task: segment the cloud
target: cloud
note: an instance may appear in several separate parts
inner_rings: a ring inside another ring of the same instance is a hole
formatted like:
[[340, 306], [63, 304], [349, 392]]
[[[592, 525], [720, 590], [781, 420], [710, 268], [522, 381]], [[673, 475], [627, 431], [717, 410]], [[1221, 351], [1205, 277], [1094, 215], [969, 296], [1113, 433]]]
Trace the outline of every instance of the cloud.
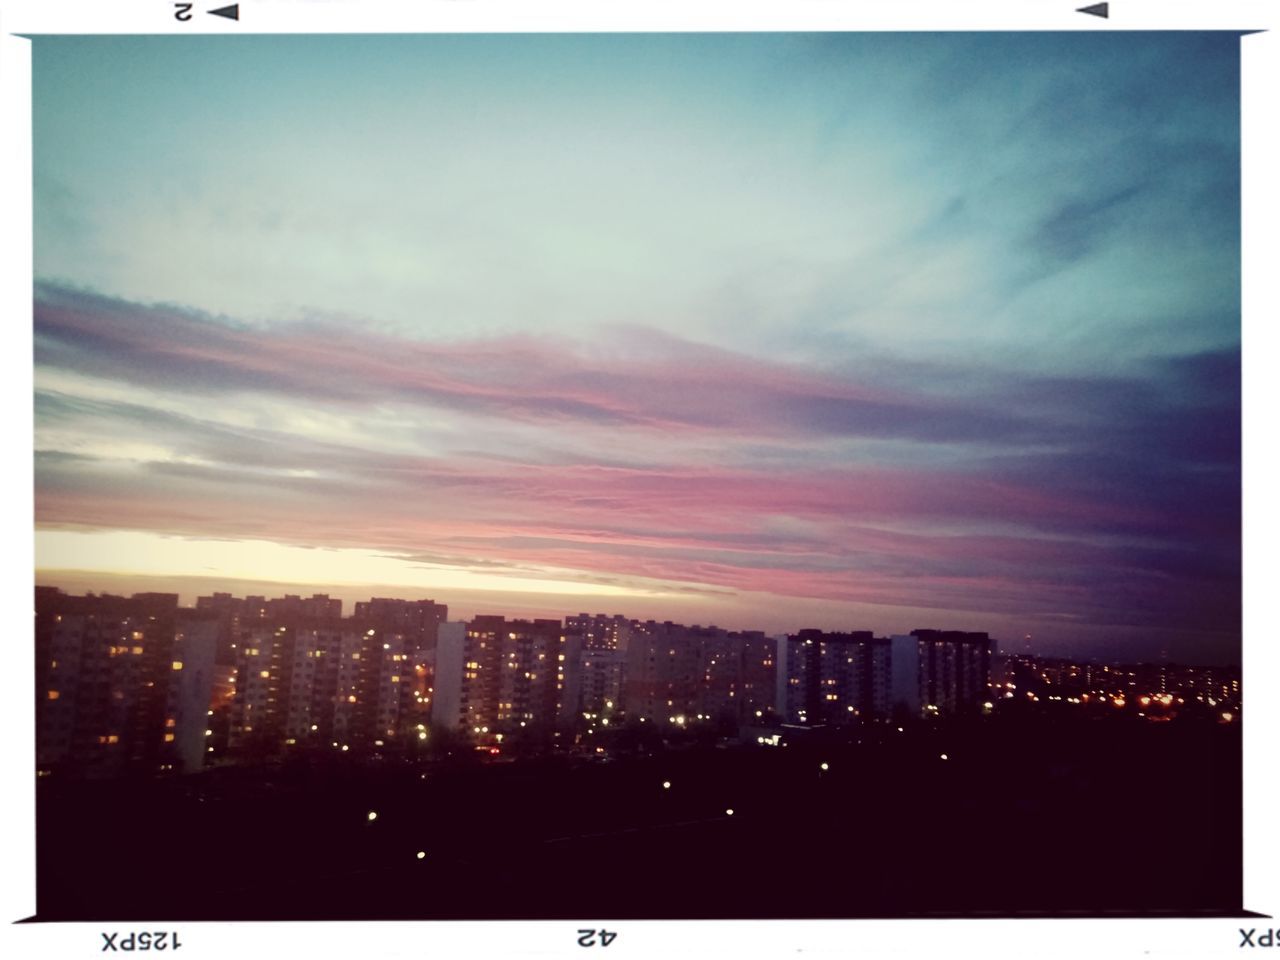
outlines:
[[37, 521], [42, 526], [147, 530], [179, 535], [368, 549], [423, 563], [519, 578], [545, 571], [583, 584], [664, 584], [666, 590], [700, 595], [766, 593], [802, 598], [1139, 626], [1238, 623], [1239, 521], [1239, 355], [1231, 349], [1137, 360], [1125, 374], [1051, 375], [972, 360], [922, 361], [868, 353], [830, 367], [764, 360], [631, 325], [592, 342], [533, 337], [427, 342], [321, 323], [258, 327], [173, 306], [147, 306], [44, 283], [36, 304]]

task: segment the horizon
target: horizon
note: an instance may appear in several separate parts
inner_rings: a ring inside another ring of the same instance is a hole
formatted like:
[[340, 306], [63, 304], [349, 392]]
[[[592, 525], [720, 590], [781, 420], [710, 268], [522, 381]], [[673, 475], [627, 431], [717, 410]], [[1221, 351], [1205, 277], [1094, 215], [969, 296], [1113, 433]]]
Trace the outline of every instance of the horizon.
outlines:
[[836, 633], [869, 630], [878, 637], [906, 636], [917, 629], [987, 633], [993, 645], [993, 654], [1102, 663], [1154, 663], [1239, 668], [1239, 659], [1196, 660], [1172, 653], [1168, 646], [1127, 647], [1131, 658], [1107, 656], [1110, 646], [1058, 648], [1029, 636], [1004, 636], [976, 625], [979, 620], [960, 625], [950, 620], [918, 624], [902, 629], [846, 621], [806, 622], [768, 628], [757, 622], [734, 619], [725, 622], [696, 620], [696, 610], [687, 611], [684, 619], [662, 614], [660, 607], [640, 611], [595, 607], [575, 609], [545, 601], [530, 607], [520, 594], [499, 595], [485, 604], [471, 596], [485, 591], [457, 591], [451, 595], [427, 595], [422, 591], [387, 585], [365, 584], [306, 584], [275, 581], [217, 580], [193, 576], [149, 577], [138, 578], [81, 571], [37, 571], [36, 587], [53, 587], [68, 596], [113, 596], [128, 599], [136, 593], [164, 593], [177, 595], [179, 609], [195, 609], [198, 598], [224, 592], [239, 600], [249, 596], [263, 596], [266, 600], [281, 599], [288, 593], [306, 599], [318, 594], [343, 601], [342, 619], [353, 618], [355, 604], [373, 599], [427, 600], [447, 606], [449, 622], [468, 622], [478, 616], [495, 615], [511, 620], [554, 619], [562, 621], [577, 615], [612, 617], [619, 616], [631, 621], [670, 621], [684, 626], [717, 628], [732, 631], [759, 631], [772, 638], [794, 635], [807, 628]]
[[1239, 662], [1241, 623], [1240, 441], [1239, 38], [1236, 34], [843, 34], [346, 37], [38, 37], [34, 39], [36, 571], [107, 580], [330, 584], [344, 600], [357, 585], [534, 610], [666, 609], [671, 620], [841, 629], [926, 622], [1119, 658], [1160, 649], [1191, 660]]

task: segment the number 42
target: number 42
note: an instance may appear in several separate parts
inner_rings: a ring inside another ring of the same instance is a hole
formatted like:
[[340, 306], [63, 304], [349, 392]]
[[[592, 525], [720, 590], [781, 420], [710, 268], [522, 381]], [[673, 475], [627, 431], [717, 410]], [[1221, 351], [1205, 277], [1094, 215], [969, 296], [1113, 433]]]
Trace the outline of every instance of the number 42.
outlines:
[[582, 947], [590, 947], [598, 945], [604, 947], [609, 946], [617, 936], [617, 932], [611, 932], [606, 930], [584, 929], [579, 929], [577, 944]]

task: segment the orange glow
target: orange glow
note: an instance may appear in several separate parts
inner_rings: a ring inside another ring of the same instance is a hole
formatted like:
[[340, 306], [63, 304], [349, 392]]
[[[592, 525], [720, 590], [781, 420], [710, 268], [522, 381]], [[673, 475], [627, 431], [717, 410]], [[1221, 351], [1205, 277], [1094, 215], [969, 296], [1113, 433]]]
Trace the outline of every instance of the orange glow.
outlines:
[[60, 692], [56, 690], [47, 690], [47, 698], [50, 700], [57, 700], [60, 696]]
[[1125, 706], [1126, 702], [1123, 697], [1115, 697], [1112, 702], [1116, 707], [1121, 708]]
[[1145, 695], [1139, 698], [1139, 703], [1144, 707], [1150, 706], [1151, 701], [1151, 697]]

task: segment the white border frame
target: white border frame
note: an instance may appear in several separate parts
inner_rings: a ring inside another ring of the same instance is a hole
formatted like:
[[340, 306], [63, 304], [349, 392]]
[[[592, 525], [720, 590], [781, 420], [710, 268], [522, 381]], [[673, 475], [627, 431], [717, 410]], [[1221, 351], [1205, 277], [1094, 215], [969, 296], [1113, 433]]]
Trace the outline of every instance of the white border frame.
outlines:
[[[9, 2], [0, 14], [0, 235], [3, 239], [0, 303], [5, 349], [0, 353], [6, 456], [0, 610], [31, 610], [33, 582], [31, 297], [32, 251], [30, 44], [17, 33], [147, 34], [861, 30], [1264, 30], [1275, 26], [1276, 8], [1265, 0], [1222, 0], [1198, 5], [1142, 0], [1112, 0], [1109, 20], [1076, 13], [1089, 0], [857, 3], [850, 0], [684, 0], [422, 0], [416, 4], [368, 0], [242, 0], [239, 23], [203, 14], [226, 0], [195, 3], [191, 22], [177, 23], [169, 0]], [[1245, 906], [1258, 912], [1280, 912], [1280, 841], [1272, 744], [1280, 722], [1280, 705], [1268, 695], [1280, 661], [1269, 631], [1273, 543], [1278, 542], [1276, 428], [1266, 412], [1280, 408], [1273, 362], [1277, 355], [1277, 170], [1280, 164], [1272, 91], [1280, 90], [1280, 41], [1270, 32], [1242, 37], [1243, 308], [1245, 647]], [[575, 929], [608, 921], [479, 923], [11, 924], [34, 913], [34, 785], [32, 677], [34, 652], [19, 629], [9, 656], [17, 691], [3, 700], [0, 764], [7, 784], [0, 878], [4, 951], [8, 956], [71, 955], [101, 951], [100, 930], [179, 929], [187, 956], [275, 956], [289, 950], [309, 956], [548, 955], [577, 951]], [[1277, 920], [1176, 919], [1172, 920], [1078, 920], [622, 922], [610, 955], [704, 956], [711, 951], [770, 958], [797, 952], [868, 957], [931, 953], [1024, 956], [1200, 956], [1239, 949], [1238, 927], [1279, 928]]]

